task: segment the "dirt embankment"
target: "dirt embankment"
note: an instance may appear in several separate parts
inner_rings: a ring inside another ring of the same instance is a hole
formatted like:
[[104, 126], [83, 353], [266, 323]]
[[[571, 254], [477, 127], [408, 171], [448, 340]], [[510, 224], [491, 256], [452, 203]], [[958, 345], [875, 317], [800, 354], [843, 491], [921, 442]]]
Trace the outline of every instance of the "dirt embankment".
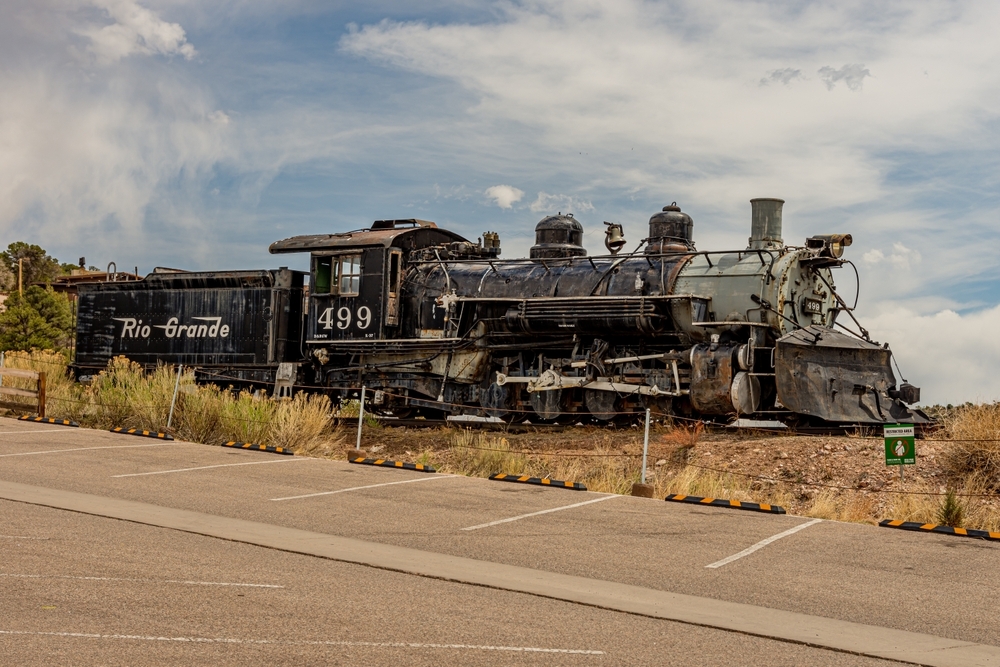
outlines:
[[[803, 494], [810, 496], [809, 488], [819, 489], [825, 486], [837, 486], [871, 491], [900, 490], [899, 469], [885, 466], [882, 439], [877, 437], [775, 436], [743, 431], [693, 434], [689, 431], [655, 428], [651, 434], [648, 465], [653, 473], [659, 468], [671, 469], [685, 463], [725, 472], [748, 474], [803, 487]], [[546, 455], [600, 453], [617, 453], [638, 459], [642, 452], [643, 431], [637, 428], [615, 430], [585, 427], [556, 430], [541, 428], [535, 431], [506, 433], [494, 431], [483, 433], [487, 439], [505, 439], [512, 451]], [[436, 459], [446, 459], [461, 429], [455, 427], [426, 429], [378, 427], [364, 429], [364, 448], [384, 456], [414, 456], [423, 452], [433, 452]], [[935, 484], [945, 491], [945, 475], [938, 456], [942, 443], [918, 440], [918, 463], [905, 469], [903, 489]]]

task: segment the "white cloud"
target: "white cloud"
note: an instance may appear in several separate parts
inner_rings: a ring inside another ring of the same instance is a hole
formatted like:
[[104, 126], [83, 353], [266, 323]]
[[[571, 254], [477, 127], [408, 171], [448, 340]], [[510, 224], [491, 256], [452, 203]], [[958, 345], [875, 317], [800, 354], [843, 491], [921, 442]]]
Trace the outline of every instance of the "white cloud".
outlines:
[[951, 309], [925, 315], [904, 308], [890, 307], [876, 317], [868, 317], [865, 322], [876, 340], [890, 342], [895, 357], [905, 378], [922, 389], [921, 403], [926, 405], [1000, 400], [1000, 338], [995, 333], [1000, 330], [1000, 306], [960, 315]]
[[909, 270], [912, 264], [919, 264], [922, 258], [920, 251], [909, 248], [900, 242], [894, 242], [892, 251], [887, 255], [880, 249], [874, 248], [864, 253], [862, 257], [863, 261], [869, 265], [881, 265], [886, 262], [895, 270]]
[[849, 64], [837, 69], [828, 66], [824, 66], [818, 70], [819, 77], [826, 85], [828, 90], [832, 90], [839, 81], [843, 81], [851, 91], [861, 91], [864, 78], [871, 76], [870, 71], [862, 64]]
[[114, 22], [101, 27], [91, 26], [77, 28], [75, 32], [90, 39], [90, 50], [102, 64], [112, 63], [133, 54], [154, 55], [179, 55], [190, 61], [196, 54], [194, 46], [187, 42], [185, 30], [178, 24], [164, 21], [156, 13], [132, 0], [94, 0], [92, 4], [104, 10]]
[[224, 112], [220, 110], [216, 110], [208, 114], [208, 119], [217, 124], [222, 125], [228, 125], [231, 121], [230, 116]]
[[871, 265], [877, 264], [885, 259], [885, 254], [879, 249], [875, 248], [865, 252], [862, 257], [864, 262]]
[[497, 185], [486, 189], [485, 194], [488, 198], [492, 200], [502, 209], [511, 209], [513, 204], [519, 201], [523, 198], [524, 192], [518, 188], [508, 185]]
[[585, 212], [594, 210], [594, 207], [590, 201], [576, 198], [568, 195], [556, 194], [550, 194], [543, 191], [538, 193], [537, 197], [530, 205], [530, 211], [546, 213], [561, 212], [565, 213], [574, 212]]

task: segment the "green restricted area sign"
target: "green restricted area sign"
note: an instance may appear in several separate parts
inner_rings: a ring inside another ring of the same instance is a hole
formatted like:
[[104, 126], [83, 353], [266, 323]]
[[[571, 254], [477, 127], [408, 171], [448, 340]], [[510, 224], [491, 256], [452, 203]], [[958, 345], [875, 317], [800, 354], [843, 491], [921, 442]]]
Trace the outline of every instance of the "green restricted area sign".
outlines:
[[915, 430], [913, 424], [898, 424], [884, 427], [885, 465], [907, 465], [916, 463], [915, 440]]

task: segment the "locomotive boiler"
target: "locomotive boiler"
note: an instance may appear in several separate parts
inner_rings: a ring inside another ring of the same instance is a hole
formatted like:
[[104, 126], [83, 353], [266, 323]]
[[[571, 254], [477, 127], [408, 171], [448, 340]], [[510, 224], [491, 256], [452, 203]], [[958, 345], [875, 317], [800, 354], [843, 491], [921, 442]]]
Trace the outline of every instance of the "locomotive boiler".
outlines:
[[151, 274], [141, 281], [80, 286], [76, 369], [82, 374], [121, 353], [145, 364], [180, 363], [197, 367], [200, 379], [236, 385], [273, 384], [278, 395], [296, 390], [323, 391], [338, 399], [356, 396], [361, 386], [374, 391], [371, 409], [389, 416], [469, 414], [537, 422], [620, 421], [643, 411], [723, 420], [737, 416], [844, 424], [928, 421], [912, 404], [919, 401], [919, 389], [895, 379], [890, 348], [871, 341], [835, 288], [834, 270], [842, 266], [851, 235], [812, 236], [796, 247], [782, 241], [782, 199], [754, 199], [748, 245], [738, 250], [706, 251], [695, 248], [692, 218], [673, 203], [649, 218], [648, 233], [634, 252], [622, 253], [622, 226], [607, 223], [607, 254], [589, 255], [583, 245], [583, 225], [571, 214], [549, 215], [539, 222], [528, 259], [501, 259], [499, 236], [489, 231], [477, 243], [423, 220], [383, 220], [351, 232], [293, 237], [271, 244], [270, 253], [309, 253], [308, 288], [303, 273], [290, 270]]

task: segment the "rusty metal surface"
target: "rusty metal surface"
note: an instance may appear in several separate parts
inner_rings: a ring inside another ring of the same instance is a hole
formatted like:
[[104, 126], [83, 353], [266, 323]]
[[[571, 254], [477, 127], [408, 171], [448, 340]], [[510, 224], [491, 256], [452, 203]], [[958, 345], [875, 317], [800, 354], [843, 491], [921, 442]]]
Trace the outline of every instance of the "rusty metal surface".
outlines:
[[874, 423], [901, 422], [924, 423], [929, 421], [924, 415], [890, 396], [890, 391], [896, 390], [896, 380], [891, 370], [891, 350], [825, 327], [813, 326], [787, 334], [777, 342], [775, 370], [779, 401], [793, 412], [837, 423]]
[[693, 407], [700, 412], [713, 415], [735, 413], [730, 394], [733, 372], [735, 348], [730, 346], [696, 345], [691, 352], [691, 367], [690, 399]]
[[[414, 219], [399, 221], [376, 221], [371, 228], [341, 233], [295, 236], [272, 243], [269, 248], [271, 254], [308, 252], [372, 246], [412, 248], [467, 240], [457, 233], [438, 228], [436, 223]], [[378, 228], [379, 222], [412, 223], [410, 227], [392, 227]]]

